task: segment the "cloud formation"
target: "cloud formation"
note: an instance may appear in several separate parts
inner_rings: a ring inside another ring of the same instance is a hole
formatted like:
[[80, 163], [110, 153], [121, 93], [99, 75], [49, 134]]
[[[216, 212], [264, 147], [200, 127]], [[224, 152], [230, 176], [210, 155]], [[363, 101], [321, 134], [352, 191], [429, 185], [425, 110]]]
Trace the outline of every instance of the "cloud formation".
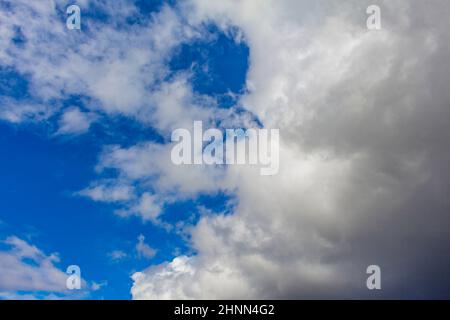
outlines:
[[92, 122], [95, 120], [96, 116], [90, 113], [83, 112], [78, 108], [74, 108], [66, 109], [59, 122], [59, 128], [56, 134], [80, 134], [84, 133], [88, 131]]
[[[192, 230], [192, 245], [198, 254], [191, 257], [181, 257], [160, 266], [150, 268], [134, 275], [133, 297], [139, 299], [178, 298], [322, 298], [389, 297], [402, 298], [445, 297], [446, 276], [450, 260], [443, 254], [449, 242], [448, 197], [450, 177], [448, 173], [449, 109], [450, 97], [448, 92], [450, 55], [448, 25], [449, 4], [442, 0], [429, 3], [405, 1], [379, 1], [382, 11], [383, 29], [379, 31], [366, 30], [366, 9], [370, 1], [268, 1], [214, 2], [199, 0], [193, 2], [197, 13], [191, 19], [212, 20], [222, 26], [238, 26], [250, 48], [250, 67], [247, 79], [248, 93], [240, 99], [243, 106], [257, 115], [267, 128], [281, 128], [280, 174], [269, 178], [260, 177], [249, 169], [230, 166], [226, 173], [230, 189], [235, 187], [239, 203], [232, 215], [205, 215]], [[366, 267], [372, 264], [380, 265], [382, 272], [383, 290], [374, 293], [365, 287]]]
[[137, 243], [135, 248], [139, 258], [141, 258], [150, 259], [154, 257], [156, 253], [156, 250], [152, 248], [146, 243], [145, 242], [145, 236], [141, 234], [138, 237], [138, 243]]
[[[59, 5], [18, 0], [0, 12], [1, 32], [0, 64], [15, 70], [29, 82], [27, 98], [1, 97], [0, 117], [8, 122], [45, 121], [54, 116], [58, 119], [60, 133], [84, 133], [98, 114], [106, 117], [125, 116], [154, 129], [165, 139], [177, 127], [190, 129], [194, 120], [230, 128], [257, 126], [251, 119], [233, 109], [218, 108], [215, 98], [193, 92], [189, 71], [171, 74], [167, 59], [178, 45], [207, 36], [204, 25], [214, 23], [225, 33], [238, 29], [234, 40], [246, 42], [251, 51], [245, 91], [236, 106], [256, 116], [264, 127], [280, 129], [280, 170], [276, 176], [261, 177], [255, 168], [244, 166], [213, 167], [205, 166], [174, 166], [170, 161], [170, 144], [144, 141], [132, 146], [106, 146], [100, 156], [97, 168], [99, 175], [112, 168], [115, 175], [112, 179], [96, 181], [79, 193], [96, 201], [121, 203], [124, 207], [116, 213], [122, 216], [138, 215], [145, 222], [161, 223], [164, 204], [220, 192], [232, 193], [237, 200], [232, 213], [203, 211], [198, 223], [188, 228], [193, 256], [181, 255], [158, 266], [152, 266], [133, 275], [132, 296], [137, 299], [204, 298], [359, 298], [367, 297], [412, 298], [447, 297], [449, 258], [444, 254], [450, 240], [449, 207], [450, 174], [448, 169], [450, 126], [450, 64], [449, 4], [444, 0], [428, 2], [395, 1], [374, 1], [382, 7], [382, 30], [372, 31], [366, 29], [366, 9], [373, 1], [288, 0], [280, 1], [221, 1], [191, 0], [172, 7], [166, 6], [141, 24], [126, 25], [127, 17], [139, 14], [130, 2], [83, 1], [82, 8], [95, 4], [114, 17], [109, 24], [87, 19], [86, 32], [68, 33], [58, 15]], [[38, 259], [48, 271], [55, 272], [50, 258], [38, 258], [37, 250], [12, 239], [16, 251], [4, 253], [4, 261], [21, 266], [25, 272], [37, 272], [33, 267], [21, 265], [23, 253]], [[375, 292], [366, 289], [366, 267], [372, 264], [380, 265], [382, 271], [383, 291]], [[64, 98], [72, 95], [80, 96], [84, 106], [83, 111], [64, 107]], [[136, 248], [145, 258], [155, 254], [141, 237]], [[35, 287], [44, 287], [38, 273]], [[10, 285], [0, 291], [21, 287]]]
[[60, 260], [56, 254], [46, 255], [36, 247], [15, 236], [11, 236], [2, 242], [11, 249], [0, 252], [0, 291], [6, 295], [7, 292], [24, 291], [40, 291], [61, 293], [67, 290], [66, 285], [67, 275], [54, 265]]

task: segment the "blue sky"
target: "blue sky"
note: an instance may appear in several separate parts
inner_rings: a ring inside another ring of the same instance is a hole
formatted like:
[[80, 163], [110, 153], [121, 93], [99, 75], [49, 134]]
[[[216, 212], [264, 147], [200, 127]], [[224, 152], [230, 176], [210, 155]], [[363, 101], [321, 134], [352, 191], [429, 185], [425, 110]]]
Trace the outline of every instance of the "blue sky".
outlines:
[[[164, 138], [154, 129], [129, 118], [118, 115], [94, 124], [86, 134], [79, 136], [66, 135], [56, 136], [57, 116], [40, 123], [12, 124], [5, 121], [0, 122], [0, 146], [5, 152], [0, 161], [0, 202], [1, 212], [0, 239], [13, 234], [32, 243], [46, 253], [58, 252], [60, 260], [56, 265], [63, 270], [71, 264], [80, 265], [83, 279], [89, 282], [106, 283], [99, 290], [89, 291], [86, 297], [96, 299], [130, 299], [131, 274], [152, 265], [171, 260], [177, 255], [193, 252], [184, 236], [151, 223], [146, 223], [137, 217], [121, 218], [113, 213], [121, 206], [95, 202], [75, 194], [96, 179], [107, 178], [115, 173], [106, 172], [99, 176], [95, 169], [100, 154], [105, 145], [115, 145], [126, 147], [145, 141], [161, 142]], [[235, 98], [230, 97], [230, 93], [239, 95], [244, 91], [249, 51], [244, 42], [239, 43], [211, 24], [205, 28], [209, 35], [207, 40], [200, 39], [177, 46], [173, 50], [168, 65], [172, 75], [188, 70], [193, 66], [191, 77], [194, 92], [217, 97], [220, 107], [227, 108], [235, 104]], [[198, 221], [198, 205], [214, 211], [224, 211], [231, 197], [221, 192], [174, 202], [164, 207], [163, 220], [171, 224], [181, 221], [194, 224]], [[21, 74], [13, 68], [1, 66], [0, 96], [33, 102], [34, 97], [29, 92], [29, 80], [26, 74]], [[140, 18], [146, 20], [153, 13], [158, 11], [162, 4], [156, 1], [136, 1]], [[144, 235], [146, 243], [156, 250], [156, 255], [150, 259], [140, 258], [135, 248], [139, 235]], [[65, 95], [52, 103], [65, 106], [75, 105], [82, 109], [86, 109], [86, 97], [75, 95]], [[106, 23], [110, 18], [93, 5], [83, 12], [82, 18]], [[128, 255], [117, 262], [109, 255], [114, 251], [122, 251]], [[129, 24], [140, 24], [139, 20], [130, 19]], [[61, 14], [60, 24], [65, 24], [65, 16]], [[20, 295], [34, 292], [19, 291]]]

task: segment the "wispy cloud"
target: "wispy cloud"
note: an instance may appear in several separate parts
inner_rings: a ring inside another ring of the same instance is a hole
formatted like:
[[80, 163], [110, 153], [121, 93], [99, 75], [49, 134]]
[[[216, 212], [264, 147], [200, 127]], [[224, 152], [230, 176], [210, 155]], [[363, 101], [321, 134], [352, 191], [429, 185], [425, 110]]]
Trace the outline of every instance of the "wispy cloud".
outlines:
[[145, 243], [145, 239], [144, 235], [140, 234], [138, 237], [138, 243], [137, 243], [135, 248], [138, 256], [140, 258], [150, 259], [154, 257], [156, 254], [156, 250], [152, 248], [147, 244]]
[[67, 275], [54, 264], [60, 261], [56, 254], [46, 255], [41, 250], [25, 241], [15, 236], [11, 236], [2, 242], [11, 248], [6, 251], [0, 251], [0, 291], [17, 291], [19, 290], [26, 291], [66, 292], [66, 284]]
[[121, 250], [115, 250], [109, 253], [108, 254], [109, 258], [114, 262], [116, 262], [120, 261], [124, 259], [129, 256], [123, 251]]

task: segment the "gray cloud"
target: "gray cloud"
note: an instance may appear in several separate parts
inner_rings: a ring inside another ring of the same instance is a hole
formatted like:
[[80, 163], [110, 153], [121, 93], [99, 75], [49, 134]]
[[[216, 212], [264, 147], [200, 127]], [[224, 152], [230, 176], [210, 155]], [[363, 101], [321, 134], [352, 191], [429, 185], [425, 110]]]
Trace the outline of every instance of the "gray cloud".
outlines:
[[[232, 216], [205, 216], [192, 231], [193, 245], [199, 254], [135, 274], [134, 298], [364, 298], [378, 297], [401, 298], [446, 298], [449, 283], [446, 275], [450, 262], [445, 252], [450, 240], [449, 205], [449, 143], [450, 98], [448, 89], [450, 52], [448, 29], [449, 4], [444, 1], [417, 2], [405, 1], [380, 1], [383, 29], [369, 32], [365, 27], [365, 9], [372, 1], [336, 1], [275, 1], [263, 4], [255, 1], [213, 3], [199, 0], [195, 1], [200, 17], [240, 27], [251, 50], [251, 67], [246, 81], [250, 91], [241, 103], [259, 116], [266, 126], [282, 129], [281, 170], [278, 176], [264, 179], [247, 170], [229, 168], [229, 183], [237, 187], [239, 204]], [[367, 265], [379, 264], [382, 271], [382, 291], [369, 291], [365, 286]], [[150, 282], [157, 282], [161, 287], [148, 286]]]

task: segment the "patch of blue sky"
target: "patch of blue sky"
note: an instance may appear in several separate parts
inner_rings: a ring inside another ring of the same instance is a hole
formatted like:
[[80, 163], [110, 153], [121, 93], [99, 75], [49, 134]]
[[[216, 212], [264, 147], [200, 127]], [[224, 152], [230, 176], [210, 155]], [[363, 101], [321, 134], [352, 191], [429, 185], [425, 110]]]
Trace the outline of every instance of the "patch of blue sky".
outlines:
[[13, 43], [17, 46], [21, 47], [26, 41], [25, 35], [24, 35], [20, 26], [16, 26], [14, 31], [15, 33], [13, 38], [12, 39]]
[[194, 92], [215, 96], [220, 99], [220, 106], [225, 107], [231, 107], [237, 100], [232, 96], [242, 94], [245, 90], [245, 82], [247, 70], [249, 53], [249, 48], [243, 40], [239, 42], [234, 39], [233, 34], [226, 34], [220, 30], [214, 25], [209, 25], [205, 27], [207, 33], [205, 39], [199, 39], [189, 43], [184, 43], [177, 47], [169, 64], [173, 73], [189, 70], [193, 73], [191, 79]]
[[[235, 113], [240, 115], [245, 114], [255, 122], [258, 126], [262, 127], [262, 124], [256, 115], [250, 113], [238, 104], [240, 96], [247, 92], [246, 83], [246, 79], [249, 61], [249, 48], [244, 39], [240, 38], [238, 29], [232, 28], [225, 33], [214, 24], [205, 26], [206, 31], [204, 38], [187, 43], [182, 43], [175, 49], [169, 63], [170, 68], [172, 72], [168, 77], [172, 77], [180, 72], [190, 72], [191, 76], [190, 78], [194, 92], [214, 97], [220, 108], [234, 108]], [[220, 126], [219, 121], [215, 125]]]
[[7, 97], [15, 99], [25, 99], [30, 97], [28, 92], [29, 84], [28, 80], [25, 76], [21, 74], [11, 67], [7, 67], [0, 65], [0, 97]]
[[189, 224], [196, 224], [203, 214], [202, 210], [211, 210], [209, 214], [217, 214], [217, 213], [226, 215], [231, 213], [236, 203], [236, 200], [233, 195], [223, 192], [218, 192], [214, 194], [204, 194], [194, 199], [190, 199], [176, 202], [172, 204], [166, 205], [165, 211], [162, 217], [164, 220], [174, 225], [181, 222], [185, 222]]

